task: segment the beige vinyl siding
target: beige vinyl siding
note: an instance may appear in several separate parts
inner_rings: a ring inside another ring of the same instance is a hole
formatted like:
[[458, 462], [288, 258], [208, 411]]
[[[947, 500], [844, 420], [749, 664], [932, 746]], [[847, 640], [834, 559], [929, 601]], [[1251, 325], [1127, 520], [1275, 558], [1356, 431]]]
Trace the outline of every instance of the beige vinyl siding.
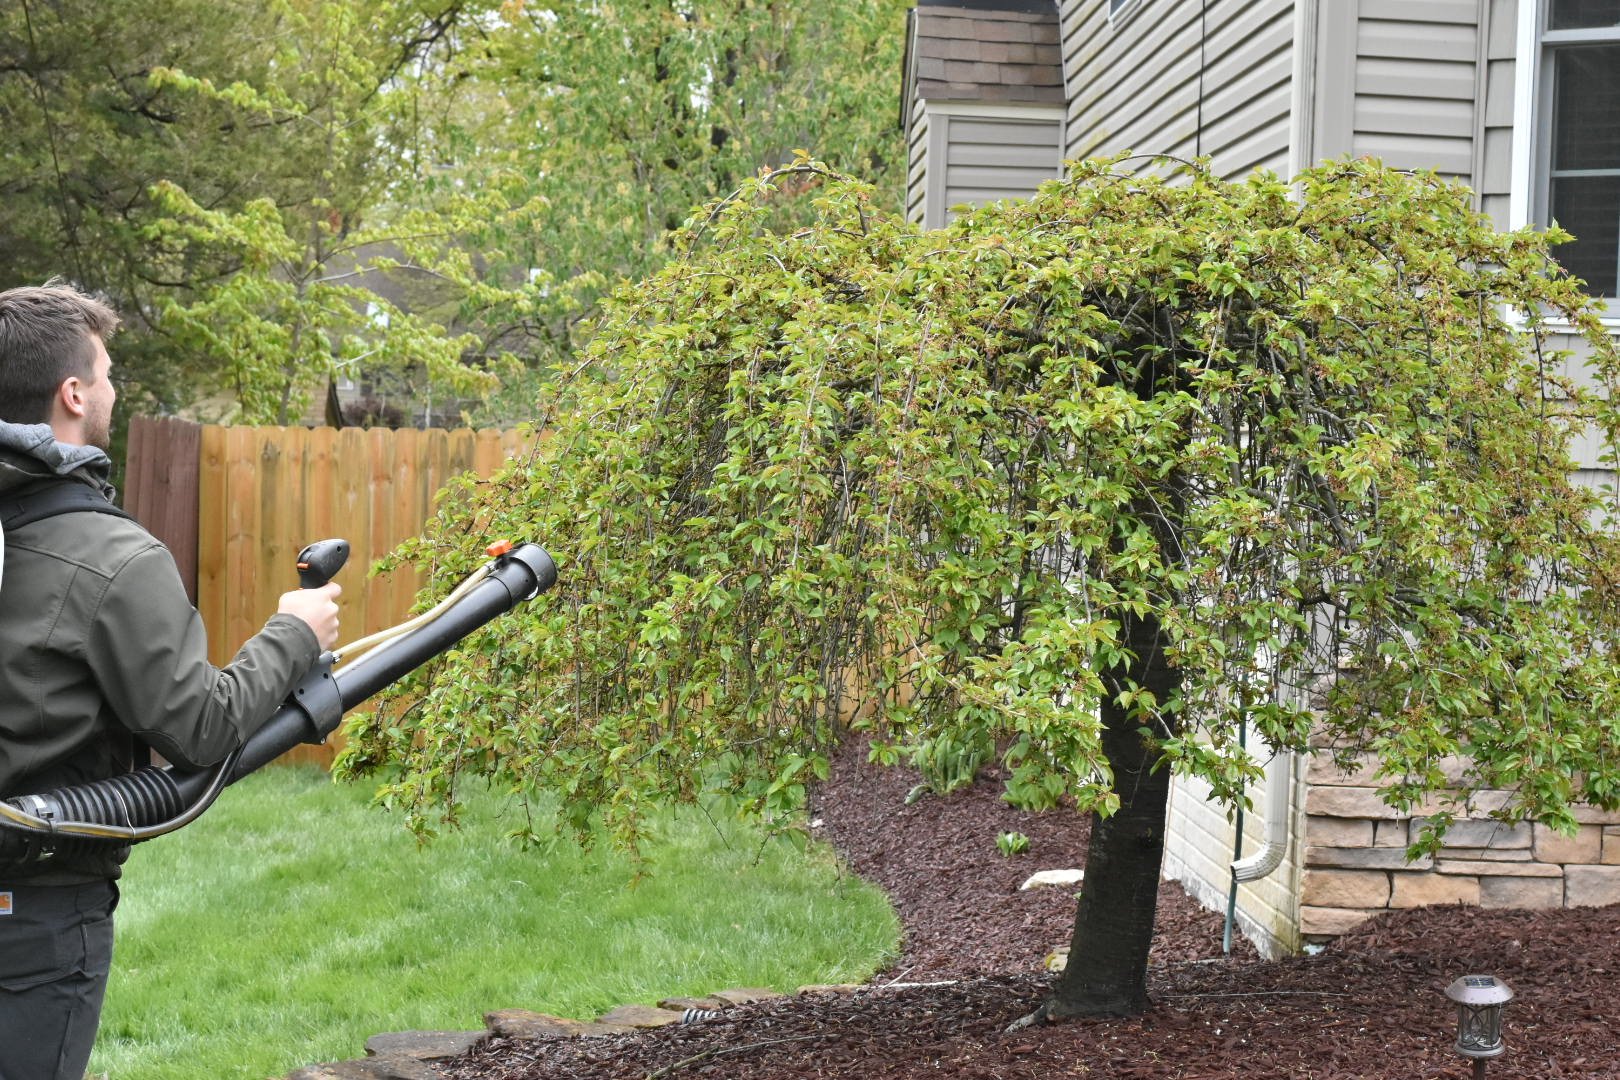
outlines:
[[1009, 198], [1027, 198], [1045, 181], [1061, 175], [1061, 110], [1053, 109], [1048, 117], [1018, 117], [937, 113], [931, 118], [936, 146], [943, 146], [944, 175], [939, 215], [931, 211], [927, 220], [930, 225], [944, 224], [952, 208], [962, 204], [981, 205]]
[[940, 228], [951, 220], [953, 207], [1032, 196], [1042, 182], [1062, 176], [1062, 107], [1024, 106], [1009, 104], [936, 104], [919, 101], [914, 112], [910, 134], [907, 218], [928, 228]]
[[[1067, 157], [1094, 157], [1130, 150], [1143, 154], [1209, 155], [1218, 174], [1238, 178], [1258, 167], [1287, 172], [1292, 80], [1293, 0], [1230, 0], [1204, 8], [1195, 0], [1142, 0], [1110, 22], [1105, 0], [1065, 0], [1060, 10], [1069, 98]], [[1201, 50], [1200, 37], [1207, 28], [1208, 40]], [[1201, 64], [1203, 103], [1199, 102]]]
[[1362, 0], [1356, 33], [1357, 53], [1353, 118], [1353, 154], [1374, 156], [1396, 167], [1429, 168], [1471, 184], [1475, 165], [1475, 99], [1480, 65], [1479, 0]]

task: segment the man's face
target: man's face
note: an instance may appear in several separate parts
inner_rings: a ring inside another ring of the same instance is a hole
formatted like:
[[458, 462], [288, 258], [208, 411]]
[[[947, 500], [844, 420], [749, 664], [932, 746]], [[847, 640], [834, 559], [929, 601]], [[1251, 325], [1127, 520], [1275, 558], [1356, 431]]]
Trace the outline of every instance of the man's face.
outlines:
[[84, 443], [105, 450], [109, 449], [111, 420], [116, 391], [110, 377], [111, 360], [100, 337], [92, 335], [91, 339], [95, 352], [91, 379], [86, 385], [86, 412], [84, 420]]

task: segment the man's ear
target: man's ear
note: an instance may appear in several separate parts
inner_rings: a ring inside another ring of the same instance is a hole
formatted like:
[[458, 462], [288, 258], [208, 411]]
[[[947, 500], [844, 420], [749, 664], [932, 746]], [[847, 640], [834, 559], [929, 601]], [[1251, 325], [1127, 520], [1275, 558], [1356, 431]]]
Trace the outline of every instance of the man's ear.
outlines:
[[77, 376], [70, 376], [59, 384], [52, 398], [49, 424], [56, 439], [61, 442], [71, 444], [82, 444], [84, 432], [83, 428], [88, 406], [85, 382]]
[[52, 408], [61, 410], [68, 418], [82, 418], [87, 412], [86, 384], [77, 376], [69, 376], [58, 386]]

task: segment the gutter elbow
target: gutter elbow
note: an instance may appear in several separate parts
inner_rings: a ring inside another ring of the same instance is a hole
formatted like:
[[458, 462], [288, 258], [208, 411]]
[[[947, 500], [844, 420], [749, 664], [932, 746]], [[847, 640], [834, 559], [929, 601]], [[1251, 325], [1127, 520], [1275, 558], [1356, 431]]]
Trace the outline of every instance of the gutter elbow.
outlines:
[[1286, 856], [1289, 839], [1289, 823], [1293, 767], [1293, 755], [1286, 751], [1277, 751], [1268, 765], [1265, 795], [1265, 840], [1263, 848], [1253, 856], [1231, 862], [1230, 867], [1235, 882], [1246, 882], [1261, 879], [1275, 871]]

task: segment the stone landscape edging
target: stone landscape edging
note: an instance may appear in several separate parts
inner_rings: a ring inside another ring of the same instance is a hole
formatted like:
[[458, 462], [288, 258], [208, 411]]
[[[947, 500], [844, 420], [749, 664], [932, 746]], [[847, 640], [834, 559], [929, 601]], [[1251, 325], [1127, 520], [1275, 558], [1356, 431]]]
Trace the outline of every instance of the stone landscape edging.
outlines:
[[[439, 1080], [439, 1074], [427, 1063], [461, 1056], [488, 1038], [579, 1038], [623, 1034], [681, 1023], [689, 1010], [720, 1011], [740, 1005], [788, 996], [766, 988], [731, 988], [701, 997], [674, 997], [661, 999], [657, 1006], [634, 1004], [619, 1006], [591, 1021], [575, 1020], [518, 1008], [496, 1010], [485, 1014], [485, 1028], [473, 1031], [408, 1031], [378, 1034], [367, 1040], [365, 1058], [304, 1066], [287, 1075], [284, 1080]], [[854, 991], [863, 988], [858, 984], [819, 984], [800, 987], [795, 994]]]

